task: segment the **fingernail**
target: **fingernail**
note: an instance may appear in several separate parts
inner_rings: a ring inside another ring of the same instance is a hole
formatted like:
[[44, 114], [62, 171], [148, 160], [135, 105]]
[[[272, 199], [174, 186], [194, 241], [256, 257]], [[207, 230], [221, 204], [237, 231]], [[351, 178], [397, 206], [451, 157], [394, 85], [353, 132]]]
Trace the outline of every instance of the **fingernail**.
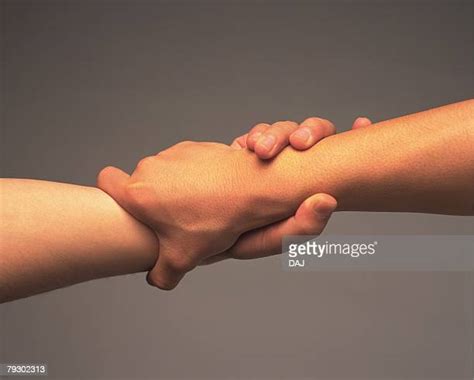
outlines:
[[271, 135], [268, 135], [264, 136], [258, 140], [257, 144], [264, 147], [267, 150], [271, 150], [273, 147], [276, 141], [276, 140], [275, 136]]
[[308, 141], [311, 135], [310, 131], [306, 128], [301, 128], [299, 129], [293, 133], [293, 136], [298, 138], [299, 139], [303, 142], [304, 142]]
[[315, 213], [322, 217], [328, 217], [332, 214], [335, 209], [334, 205], [330, 203], [322, 201], [317, 201], [313, 209]]
[[262, 134], [263, 133], [257, 132], [254, 134], [252, 134], [251, 139], [254, 143], [258, 143], [257, 142]]

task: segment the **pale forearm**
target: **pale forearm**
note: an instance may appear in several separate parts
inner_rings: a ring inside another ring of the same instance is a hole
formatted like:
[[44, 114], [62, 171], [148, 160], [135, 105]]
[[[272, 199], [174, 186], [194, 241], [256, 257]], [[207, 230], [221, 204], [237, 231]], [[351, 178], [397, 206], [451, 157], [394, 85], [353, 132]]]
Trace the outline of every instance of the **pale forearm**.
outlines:
[[298, 152], [288, 148], [266, 167], [258, 163], [260, 182], [272, 184], [271, 188], [284, 207], [294, 210], [300, 202], [310, 195], [319, 192], [329, 193], [337, 198], [340, 210], [429, 212], [466, 215], [473, 214], [474, 181], [474, 102], [472, 100], [374, 124], [370, 127], [342, 133], [327, 138], [308, 151]]
[[129, 215], [109, 196], [97, 188], [42, 181], [17, 179], [2, 179], [0, 183], [1, 197], [1, 212], [0, 287], [0, 301], [22, 297], [92, 279], [149, 270], [156, 261], [158, 246], [156, 237], [149, 229]]

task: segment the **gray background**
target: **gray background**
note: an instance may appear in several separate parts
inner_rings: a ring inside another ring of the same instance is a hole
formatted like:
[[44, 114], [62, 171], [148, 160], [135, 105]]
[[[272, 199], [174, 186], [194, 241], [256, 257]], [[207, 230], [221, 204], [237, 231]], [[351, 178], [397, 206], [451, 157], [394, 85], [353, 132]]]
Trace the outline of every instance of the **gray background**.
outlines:
[[[317, 2], [311, 3], [219, 2], [2, 1], [2, 176], [28, 177], [93, 185], [96, 173], [108, 163], [131, 170], [137, 160], [183, 139], [229, 141], [259, 121], [300, 120], [315, 114], [333, 120], [341, 130], [349, 129], [352, 119], [361, 113], [380, 120], [472, 97], [474, 51], [473, 2]], [[289, 378], [456, 378], [469, 373], [467, 360], [472, 342], [472, 310], [465, 296], [472, 290], [466, 276], [456, 273], [290, 273], [281, 271], [279, 257], [259, 261], [228, 262], [192, 272], [177, 290], [166, 294], [146, 286], [143, 274], [95, 281], [1, 306], [1, 361], [48, 362], [50, 377], [91, 379], [114, 378]], [[356, 213], [339, 213], [330, 222], [327, 233], [423, 233], [474, 234], [473, 217]]]

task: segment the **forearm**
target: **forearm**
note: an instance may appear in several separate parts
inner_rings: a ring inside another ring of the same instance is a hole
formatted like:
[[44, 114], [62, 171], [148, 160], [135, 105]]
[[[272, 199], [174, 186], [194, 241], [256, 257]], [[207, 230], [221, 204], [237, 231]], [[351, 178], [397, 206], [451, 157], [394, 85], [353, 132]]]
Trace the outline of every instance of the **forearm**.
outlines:
[[130, 216], [107, 194], [96, 188], [42, 181], [17, 179], [2, 179], [0, 183], [1, 197], [1, 220], [0, 229], [1, 235], [0, 266], [0, 301], [10, 300], [93, 279], [148, 270], [154, 265], [157, 255], [157, 240], [153, 232]]
[[263, 165], [256, 161], [259, 181], [270, 188], [277, 198], [281, 200], [280, 205], [288, 211], [293, 211], [302, 200], [314, 193], [328, 193], [338, 198], [339, 210], [420, 212], [473, 215], [474, 179], [474, 100], [463, 102], [382, 122], [369, 127], [343, 133], [327, 138], [308, 151], [302, 152], [286, 149], [273, 162]]

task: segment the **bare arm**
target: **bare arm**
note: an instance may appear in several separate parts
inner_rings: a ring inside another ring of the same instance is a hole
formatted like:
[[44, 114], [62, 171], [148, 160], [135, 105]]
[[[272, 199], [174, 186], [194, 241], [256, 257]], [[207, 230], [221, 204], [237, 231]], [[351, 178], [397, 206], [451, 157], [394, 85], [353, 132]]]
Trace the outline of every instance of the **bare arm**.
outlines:
[[232, 149], [221, 144], [184, 142], [158, 154], [143, 159], [131, 175], [112, 167], [103, 170], [98, 177], [98, 186], [114, 197], [121, 206], [154, 229], [160, 240], [160, 257], [148, 277], [150, 283], [162, 289], [173, 289], [185, 274], [207, 258], [223, 252], [230, 257], [249, 258], [262, 256], [261, 252], [253, 255], [254, 241], [276, 240], [271, 237], [253, 234], [251, 230], [282, 220], [293, 214], [302, 201], [313, 194], [322, 193], [330, 194], [338, 200], [339, 210], [424, 212], [466, 215], [473, 215], [474, 173], [474, 101], [470, 100], [403, 117], [326, 138], [309, 150], [302, 152], [287, 148], [272, 161], [263, 162], [249, 151]]
[[109, 196], [97, 188], [34, 180], [18, 179], [0, 179], [1, 213], [0, 229], [1, 233], [0, 264], [0, 302], [23, 297], [53, 289], [97, 278], [150, 270], [157, 258], [158, 244], [157, 239], [153, 232], [130, 216]]
[[[378, 123], [368, 128], [358, 129], [328, 137], [307, 151], [301, 152], [286, 148], [267, 168], [261, 168], [259, 176], [264, 187], [272, 182], [279, 184], [273, 188], [284, 204], [294, 207], [309, 195], [319, 192], [331, 194], [338, 199], [338, 210], [420, 212], [465, 215], [474, 215], [474, 100], [454, 104]], [[254, 166], [263, 166], [258, 162], [254, 162]]]
[[[160, 269], [173, 275], [159, 286], [172, 288], [183, 273], [191, 269], [205, 258], [230, 248], [234, 257], [250, 258], [255, 246], [251, 233], [245, 235], [234, 244], [240, 234], [291, 215], [303, 200], [315, 193], [328, 193], [336, 196], [341, 210], [402, 211], [472, 215], [474, 187], [474, 102], [472, 100], [379, 123], [374, 126], [329, 137], [308, 151], [302, 152], [286, 149], [273, 162], [263, 163], [252, 153], [233, 149], [216, 144], [196, 145], [185, 144], [162, 156], [142, 163], [142, 173], [130, 181], [126, 175], [101, 176], [103, 184], [127, 210], [149, 224], [165, 237], [167, 254], [162, 255], [166, 262]], [[1, 199], [0, 301], [18, 298], [96, 278], [149, 270], [155, 263], [159, 244], [153, 232], [130, 216], [106, 194], [95, 188], [32, 180], [2, 179], [0, 183]], [[170, 227], [171, 220], [185, 224]], [[158, 283], [160, 272], [150, 281]], [[153, 199], [158, 194], [159, 204]]]

